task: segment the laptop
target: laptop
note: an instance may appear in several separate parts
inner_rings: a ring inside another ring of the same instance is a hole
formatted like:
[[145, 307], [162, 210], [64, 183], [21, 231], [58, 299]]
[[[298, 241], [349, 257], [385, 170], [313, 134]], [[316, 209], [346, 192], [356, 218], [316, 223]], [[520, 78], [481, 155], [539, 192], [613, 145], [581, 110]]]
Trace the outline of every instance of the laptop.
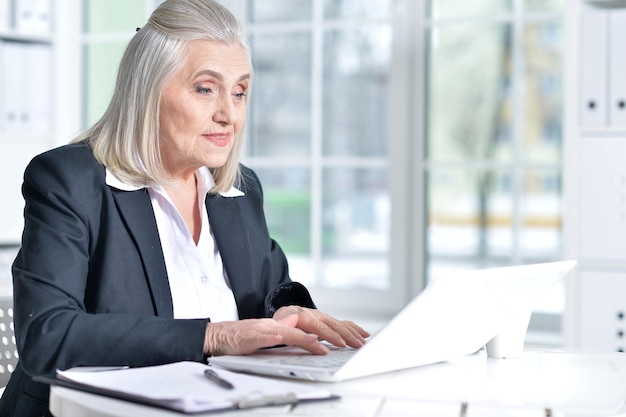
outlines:
[[[523, 344], [534, 300], [574, 268], [576, 261], [561, 261], [547, 263], [456, 272], [438, 276], [417, 296], [359, 349], [330, 347], [331, 351], [326, 355], [313, 355], [298, 347], [281, 347], [259, 350], [252, 354], [244, 356], [225, 355], [210, 358], [210, 363], [231, 370], [249, 373], [317, 381], [340, 381], [441, 362], [479, 351], [492, 340], [507, 338], [511, 340], [500, 340], [498, 357], [507, 357], [506, 349], [523, 351]], [[511, 339], [509, 334], [518, 334], [518, 341]]]

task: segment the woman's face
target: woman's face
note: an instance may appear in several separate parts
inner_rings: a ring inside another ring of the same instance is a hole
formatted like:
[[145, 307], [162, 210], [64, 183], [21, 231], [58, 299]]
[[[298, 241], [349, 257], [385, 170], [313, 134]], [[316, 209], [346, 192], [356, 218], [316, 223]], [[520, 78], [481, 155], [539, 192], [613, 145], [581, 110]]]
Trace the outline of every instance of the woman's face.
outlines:
[[160, 144], [165, 170], [173, 178], [183, 178], [202, 166], [213, 168], [220, 167], [225, 163], [235, 140], [235, 135], [243, 128], [247, 107], [247, 94], [250, 84], [250, 76], [251, 70], [246, 52], [240, 44], [227, 45], [223, 43], [205, 40], [196, 40], [189, 43], [186, 58], [182, 67], [166, 84], [161, 98], [160, 111]]

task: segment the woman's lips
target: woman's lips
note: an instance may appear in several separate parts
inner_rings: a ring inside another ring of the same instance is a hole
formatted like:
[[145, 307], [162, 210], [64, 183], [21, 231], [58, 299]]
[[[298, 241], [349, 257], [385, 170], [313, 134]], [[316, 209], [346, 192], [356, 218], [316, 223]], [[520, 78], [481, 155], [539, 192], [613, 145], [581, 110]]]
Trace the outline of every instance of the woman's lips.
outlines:
[[205, 138], [215, 145], [221, 147], [227, 146], [230, 140], [230, 134], [226, 133], [222, 133], [224, 134], [207, 134], [202, 136], [205, 137]]

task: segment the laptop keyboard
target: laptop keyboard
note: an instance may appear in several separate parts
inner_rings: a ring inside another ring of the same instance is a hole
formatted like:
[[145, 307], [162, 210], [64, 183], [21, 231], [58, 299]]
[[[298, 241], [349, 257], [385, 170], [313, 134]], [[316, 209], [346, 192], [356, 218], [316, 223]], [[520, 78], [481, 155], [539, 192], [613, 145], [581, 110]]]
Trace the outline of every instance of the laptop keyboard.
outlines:
[[283, 356], [269, 360], [270, 363], [304, 366], [323, 368], [337, 368], [344, 364], [356, 351], [356, 349], [338, 349], [336, 350], [332, 350], [326, 355], [315, 355], [309, 354], [303, 355]]

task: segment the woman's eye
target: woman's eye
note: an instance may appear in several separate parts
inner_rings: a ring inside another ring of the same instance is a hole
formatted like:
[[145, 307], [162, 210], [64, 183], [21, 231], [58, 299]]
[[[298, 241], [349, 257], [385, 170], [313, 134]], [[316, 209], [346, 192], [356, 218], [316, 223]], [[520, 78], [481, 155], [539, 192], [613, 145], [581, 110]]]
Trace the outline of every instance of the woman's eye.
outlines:
[[203, 94], [207, 94], [211, 92], [212, 91], [211, 88], [206, 87], [202, 87], [198, 86], [197, 88], [196, 86], [196, 92]]
[[236, 99], [241, 100], [245, 99], [247, 95], [247, 89], [240, 85], [239, 85], [234, 88], [231, 91], [232, 96]]

